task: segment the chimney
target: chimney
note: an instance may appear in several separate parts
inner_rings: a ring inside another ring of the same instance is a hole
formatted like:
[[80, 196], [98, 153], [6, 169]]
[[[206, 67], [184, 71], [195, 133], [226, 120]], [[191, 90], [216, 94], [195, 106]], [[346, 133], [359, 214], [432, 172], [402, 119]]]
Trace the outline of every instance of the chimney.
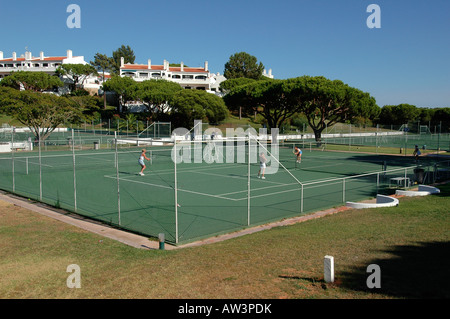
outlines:
[[122, 67], [120, 68], [124, 67], [124, 57], [121, 57], [120, 67]]
[[151, 69], [151, 59], [148, 59], [148, 69]]
[[184, 70], [184, 62], [181, 62], [181, 67], [180, 71], [183, 72]]
[[3, 51], [0, 51], [0, 60], [3, 60], [4, 56], [3, 55]]
[[163, 67], [165, 71], [168, 71], [169, 69], [169, 62], [166, 60], [164, 60], [164, 66]]
[[269, 69], [269, 73], [268, 73], [271, 78], [272, 75], [272, 69]]
[[67, 50], [67, 58], [70, 59], [72, 58], [72, 50]]
[[208, 71], [209, 73], [208, 66], [208, 61], [205, 61], [204, 67], [205, 71]]
[[14, 52], [13, 51], [12, 56], [13, 61], [16, 61], [17, 59], [17, 54], [18, 53]]
[[26, 51], [25, 54], [25, 60], [31, 60], [32, 58], [32, 53], [28, 51]]
[[42, 50], [40, 53], [40, 60], [44, 60], [44, 53]]

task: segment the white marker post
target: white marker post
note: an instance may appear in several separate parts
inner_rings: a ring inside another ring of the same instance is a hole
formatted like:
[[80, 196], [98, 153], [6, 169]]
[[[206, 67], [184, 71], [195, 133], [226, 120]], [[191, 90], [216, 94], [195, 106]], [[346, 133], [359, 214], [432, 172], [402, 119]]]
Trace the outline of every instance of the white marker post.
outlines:
[[325, 282], [329, 283], [330, 282], [334, 282], [334, 257], [330, 256], [325, 256], [324, 259], [324, 278]]

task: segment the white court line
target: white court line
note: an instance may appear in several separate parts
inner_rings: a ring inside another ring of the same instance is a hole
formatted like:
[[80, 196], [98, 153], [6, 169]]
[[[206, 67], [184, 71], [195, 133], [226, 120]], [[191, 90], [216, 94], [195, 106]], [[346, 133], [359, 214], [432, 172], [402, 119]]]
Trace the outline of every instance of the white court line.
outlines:
[[[218, 176], [229, 178], [239, 178], [244, 179], [244, 177], [232, 176], [203, 172], [209, 170], [222, 169], [228, 167], [234, 167], [238, 164], [222, 164], [214, 163], [214, 165], [221, 165], [218, 167], [189, 169], [179, 169], [178, 172], [191, 173], [198, 173], [207, 175]], [[225, 196], [242, 193], [247, 193], [247, 189], [240, 191], [225, 193], [216, 195], [181, 189], [177, 189], [180, 191], [194, 194], [204, 196], [223, 199], [233, 201], [238, 201], [247, 200], [248, 196], [235, 199], [227, 197]], [[273, 183], [278, 185], [274, 185], [257, 188], [250, 190], [253, 192], [269, 189], [282, 186], [290, 186], [297, 185], [300, 187], [298, 183], [292, 183], [286, 184], [265, 180], [265, 183]], [[299, 187], [294, 189], [267, 193], [265, 194], [250, 196], [250, 199], [275, 195], [290, 192], [296, 192], [301, 191]], [[169, 189], [173, 189], [173, 187], [164, 186], [150, 183], [122, 178], [118, 179], [129, 182], [142, 184], [157, 187]], [[305, 168], [305, 170], [313, 168], [318, 168], [342, 165], [345, 163], [334, 163], [336, 164], [321, 165]], [[305, 187], [305, 189], [310, 189], [318, 187], [329, 186], [342, 183], [341, 181], [333, 183], [327, 183], [323, 185], [317, 185], [310, 187]], [[171, 169], [158, 171], [158, 175], [166, 174], [170, 174], [175, 170]], [[118, 178], [115, 175], [111, 176], [105, 175], [104, 177], [114, 179]]]
[[[223, 196], [233, 193], [223, 194], [216, 195], [203, 193], [179, 188], [178, 191], [204, 196], [223, 199], [233, 201], [238, 201], [247, 200], [249, 197], [244, 197], [235, 199]], [[173, 189], [173, 187], [155, 184], [150, 183], [141, 181], [131, 180], [124, 178], [119, 178], [119, 180], [146, 185], [162, 188], [169, 189]], [[293, 190], [288, 190], [276, 192], [272, 192], [268, 194], [256, 195], [250, 197], [250, 199], [259, 197], [275, 195], [283, 193], [295, 191], [299, 191], [299, 189], [291, 189]], [[252, 190], [254, 191], [267, 188], [280, 187], [278, 186], [270, 186]], [[112, 176], [104, 175], [105, 178], [116, 179], [118, 178], [116, 176]], [[246, 190], [242, 191], [236, 192], [235, 193], [246, 192], [248, 191]], [[285, 186], [292, 185], [292, 184], [288, 184]], [[299, 185], [297, 183], [294, 184]]]
[[[254, 188], [251, 189], [252, 192], [257, 191], [274, 188], [277, 187], [287, 186], [300, 185], [297, 183], [288, 183], [290, 184], [273, 185], [264, 187]], [[234, 192], [226, 193], [221, 194], [222, 196], [236, 194], [245, 192], [245, 193], [249, 190], [245, 189], [247, 190], [238, 191]], [[267, 180], [264, 182], [265, 183]]]
[[334, 163], [336, 164], [321, 165], [309, 167], [305, 167], [304, 170], [308, 170], [314, 168], [320, 168], [327, 167], [336, 166], [343, 165], [346, 163]]
[[[39, 166], [40, 165], [39, 163], [36, 163], [28, 161], [28, 165], [30, 165], [30, 164]], [[13, 161], [17, 162], [16, 161], [23, 163], [27, 163], [26, 159], [25, 161], [23, 160], [17, 160], [17, 158]], [[52, 168], [56, 166], [54, 166], [46, 164], [41, 164], [41, 165], [41, 166], [52, 167]]]
[[[194, 173], [208, 175], [212, 176], [216, 176], [229, 178], [242, 179], [248, 180], [248, 178], [247, 176], [243, 177], [239, 176], [232, 176], [220, 174], [209, 173], [205, 172], [196, 172]], [[265, 180], [265, 183], [271, 183], [279, 185], [285, 185], [287, 184], [271, 181]]]
[[[199, 171], [211, 170], [218, 169], [239, 167], [243, 167], [241, 163], [227, 163], [221, 164], [215, 163], [213, 164], [207, 164], [210, 165], [215, 165], [213, 166], [219, 165], [221, 165], [217, 167], [205, 168], [177, 168], [177, 172], [193, 172], [195, 173]], [[174, 169], [167, 169], [163, 170], [159, 170], [158, 173], [159, 175], [166, 174], [170, 174], [174, 172]], [[151, 171], [152, 165], [148, 167]], [[200, 163], [190, 163], [193, 164], [202, 164]]]
[[[238, 200], [226, 197], [224, 197], [220, 195], [215, 195], [197, 192], [178, 188], [177, 191], [179, 191], [196, 194], [196, 195], [200, 195], [210, 197], [219, 198], [228, 200], [233, 201], [238, 201]], [[119, 177], [119, 180], [126, 181], [128, 182], [142, 184], [156, 187], [170, 189], [174, 189], [173, 187], [155, 184], [139, 181], [122, 178]], [[110, 176], [104, 175], [104, 177], [113, 179], [117, 179], [117, 177], [115, 176]]]

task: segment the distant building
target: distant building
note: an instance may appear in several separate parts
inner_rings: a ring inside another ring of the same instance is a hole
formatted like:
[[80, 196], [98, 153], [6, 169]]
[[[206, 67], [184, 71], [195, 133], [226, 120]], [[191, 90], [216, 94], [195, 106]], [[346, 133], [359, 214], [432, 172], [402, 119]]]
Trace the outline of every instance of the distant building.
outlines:
[[178, 83], [183, 89], [194, 89], [210, 91], [211, 85], [209, 68], [207, 60], [202, 67], [186, 67], [182, 61], [180, 66], [170, 66], [168, 61], [164, 60], [163, 65], [152, 65], [150, 58], [147, 64], [124, 64], [124, 60], [122, 57], [120, 71], [120, 76], [124, 77], [125, 76], [129, 77], [139, 82], [152, 79], [162, 79]]
[[[219, 73], [210, 73], [207, 60], [205, 62], [203, 67], [186, 67], [182, 61], [179, 66], [170, 66], [169, 62], [165, 60], [162, 65], [153, 65], [150, 59], [149, 59], [147, 64], [124, 64], [124, 58], [121, 59], [120, 74], [122, 77], [127, 76], [139, 82], [152, 79], [162, 79], [174, 82], [179, 83], [182, 88], [187, 89], [193, 89], [204, 90], [210, 93], [214, 93], [221, 96], [220, 83], [227, 79]], [[269, 78], [273, 78], [272, 71], [271, 68], [267, 74], [265, 69], [263, 75]]]
[[[16, 52], [12, 52], [12, 57], [6, 58], [5, 59], [3, 51], [0, 51], [0, 80], [13, 72], [20, 71], [43, 72], [52, 75], [56, 74], [57, 68], [63, 64], [89, 64], [84, 60], [84, 56], [73, 56], [72, 50], [67, 50], [66, 56], [54, 56], [50, 57], [43, 54], [45, 53], [41, 51], [39, 57], [33, 57], [31, 52], [28, 51], [18, 57]], [[87, 78], [85, 86], [93, 90], [97, 93], [99, 86], [98, 76]], [[67, 93], [68, 87], [64, 88], [61, 88], [58, 93]], [[62, 82], [68, 83], [68, 78], [62, 78]]]
[[71, 50], [67, 50], [67, 56], [48, 57], [43, 54], [45, 53], [41, 51], [39, 57], [33, 57], [31, 52], [27, 51], [25, 54], [18, 57], [16, 52], [12, 52], [12, 57], [8, 58], [4, 58], [4, 53], [0, 50], [0, 79], [8, 75], [12, 72], [19, 71], [23, 71], [44, 72], [50, 74], [55, 74], [57, 68], [63, 64], [88, 64], [84, 60], [84, 56], [73, 56]]

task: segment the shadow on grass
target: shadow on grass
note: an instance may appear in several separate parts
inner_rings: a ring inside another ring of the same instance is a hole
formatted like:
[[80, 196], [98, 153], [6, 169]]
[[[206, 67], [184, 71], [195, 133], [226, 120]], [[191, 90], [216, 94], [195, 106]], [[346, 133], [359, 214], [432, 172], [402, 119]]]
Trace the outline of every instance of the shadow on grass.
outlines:
[[435, 299], [450, 298], [450, 278], [449, 274], [450, 266], [450, 242], [420, 242], [416, 245], [400, 246], [395, 246], [392, 250], [383, 251], [383, 253], [390, 253], [392, 257], [384, 259], [378, 259], [370, 261], [367, 265], [371, 264], [375, 264], [380, 267], [381, 275], [381, 288], [376, 288], [368, 289], [366, 281], [373, 272], [366, 272], [366, 269], [356, 268], [349, 272], [338, 274], [342, 282], [341, 287], [353, 290], [382, 294], [398, 298], [431, 299]]

